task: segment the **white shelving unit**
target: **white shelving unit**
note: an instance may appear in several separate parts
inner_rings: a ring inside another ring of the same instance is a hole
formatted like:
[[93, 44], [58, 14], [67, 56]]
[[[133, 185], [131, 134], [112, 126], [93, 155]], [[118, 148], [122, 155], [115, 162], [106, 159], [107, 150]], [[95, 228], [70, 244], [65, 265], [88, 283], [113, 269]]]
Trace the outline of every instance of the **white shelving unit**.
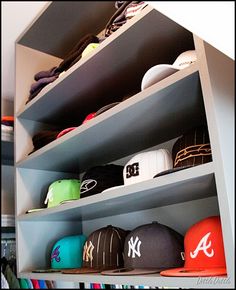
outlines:
[[[89, 55], [80, 60], [55, 81], [47, 86], [29, 103], [25, 105], [35, 73], [58, 65], [69, 50], [87, 33], [97, 34], [102, 31], [115, 10], [113, 2], [64, 2], [50, 2], [18, 40], [16, 44], [15, 149], [17, 262], [18, 277], [79, 282], [199, 288], [231, 288], [234, 284], [234, 99], [234, 62], [211, 46], [176, 23], [149, 6], [106, 39]], [[227, 277], [217, 277], [216, 283], [199, 282], [198, 278], [171, 278], [152, 275], [121, 277], [92, 274], [87, 275], [47, 274], [31, 273], [35, 269], [50, 267], [50, 255], [53, 244], [63, 236], [82, 233], [86, 235], [103, 226], [111, 224], [132, 230], [136, 226], [156, 220], [173, 228], [184, 235], [188, 228], [196, 222], [211, 215], [220, 215], [222, 224], [227, 268]], [[173, 140], [189, 129], [201, 124], [207, 124], [211, 143], [213, 161], [205, 164], [150, 180], [112, 190], [59, 206], [30, 214], [25, 214], [28, 209], [41, 207], [49, 185], [57, 179], [78, 177], [92, 166], [110, 163], [124, 164], [132, 156], [140, 152], [173, 144]], [[141, 92], [141, 80], [146, 71], [155, 64], [173, 63], [180, 52], [196, 48], [198, 61], [189, 67], [176, 73]], [[62, 127], [79, 126], [76, 129], [29, 155], [33, 148], [32, 136], [41, 129]], [[133, 96], [86, 123], [81, 125], [85, 117], [90, 113], [109, 103], [120, 101], [128, 94]]]

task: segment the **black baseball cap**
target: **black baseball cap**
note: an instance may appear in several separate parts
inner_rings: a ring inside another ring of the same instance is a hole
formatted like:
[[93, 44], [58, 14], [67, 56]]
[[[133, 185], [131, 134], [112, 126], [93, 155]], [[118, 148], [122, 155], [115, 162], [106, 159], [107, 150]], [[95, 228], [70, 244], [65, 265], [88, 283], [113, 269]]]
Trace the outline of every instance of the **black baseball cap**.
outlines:
[[207, 126], [201, 125], [190, 130], [177, 139], [173, 146], [172, 151], [173, 168], [161, 172], [155, 175], [154, 178], [171, 173], [185, 169], [212, 161], [212, 156], [210, 143]]
[[89, 235], [87, 240], [85, 243], [83, 251], [83, 267], [81, 268], [67, 269], [62, 271], [62, 273], [71, 274], [98, 273], [104, 270], [113, 269], [119, 268], [124, 266], [123, 253], [124, 249], [124, 245], [125, 239], [129, 231], [110, 225], [96, 230]]
[[105, 165], [95, 166], [86, 171], [82, 178], [82, 180], [80, 190], [80, 196], [81, 198], [89, 196], [95, 194], [100, 193], [104, 190], [108, 188], [124, 184], [123, 175], [123, 166], [112, 164], [109, 164]]
[[124, 268], [115, 269], [115, 270], [102, 271], [102, 275], [137, 275], [157, 273], [165, 269], [175, 268], [177, 264], [180, 268], [184, 263], [182, 256], [184, 251], [184, 240], [183, 236], [168, 226], [153, 221], [152, 223], [139, 226], [128, 234], [125, 240], [124, 251]]

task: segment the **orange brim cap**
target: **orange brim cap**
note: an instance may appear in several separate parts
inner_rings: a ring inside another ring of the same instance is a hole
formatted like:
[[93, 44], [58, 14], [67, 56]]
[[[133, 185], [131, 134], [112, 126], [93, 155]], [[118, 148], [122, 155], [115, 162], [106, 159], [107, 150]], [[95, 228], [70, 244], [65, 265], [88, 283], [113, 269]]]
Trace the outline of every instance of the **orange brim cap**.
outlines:
[[205, 268], [198, 268], [200, 269], [188, 268], [183, 267], [181, 268], [177, 268], [166, 270], [160, 272], [160, 275], [165, 276], [172, 276], [177, 277], [175, 276], [187, 277], [191, 277], [218, 276], [227, 275], [226, 268], [209, 268], [211, 269]]

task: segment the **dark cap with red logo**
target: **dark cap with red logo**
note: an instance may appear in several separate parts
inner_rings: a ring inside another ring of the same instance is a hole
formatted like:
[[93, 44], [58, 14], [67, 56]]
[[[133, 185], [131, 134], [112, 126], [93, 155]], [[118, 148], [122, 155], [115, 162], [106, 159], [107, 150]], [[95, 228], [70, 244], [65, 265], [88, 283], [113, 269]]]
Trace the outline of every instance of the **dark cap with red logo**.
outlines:
[[186, 234], [184, 239], [185, 255], [185, 262], [184, 267], [180, 268], [166, 270], [159, 273], [164, 276], [213, 276], [226, 275], [226, 266], [222, 233], [220, 218], [219, 216], [211, 216], [200, 221], [190, 227]]

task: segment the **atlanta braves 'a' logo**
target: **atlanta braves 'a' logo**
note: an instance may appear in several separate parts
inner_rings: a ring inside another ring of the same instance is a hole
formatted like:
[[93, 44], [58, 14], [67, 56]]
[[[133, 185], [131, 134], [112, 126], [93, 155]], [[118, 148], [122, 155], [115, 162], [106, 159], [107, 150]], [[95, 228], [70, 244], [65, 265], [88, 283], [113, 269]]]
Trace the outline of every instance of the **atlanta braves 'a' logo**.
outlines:
[[212, 248], [211, 251], [208, 251], [208, 250], [211, 246], [211, 242], [210, 240], [207, 244], [208, 237], [210, 236], [211, 232], [208, 233], [201, 239], [196, 248], [193, 252], [190, 252], [190, 255], [192, 259], [196, 258], [199, 252], [199, 251], [203, 251], [206, 256], [211, 257], [214, 255], [214, 251]]
[[141, 242], [138, 237], [138, 235], [135, 240], [134, 242], [133, 238], [132, 236], [128, 242], [129, 249], [128, 250], [128, 257], [130, 257], [131, 256], [131, 252], [132, 252], [132, 258], [135, 258], [135, 254], [136, 255], [139, 257], [141, 257], [140, 248]]
[[59, 250], [60, 246], [57, 246], [53, 251], [51, 255], [51, 262], [54, 258], [56, 261], [56, 262], [60, 262], [61, 258], [60, 260], [59, 254], [60, 254]]
[[90, 240], [89, 242], [89, 246], [86, 240], [86, 242], [84, 246], [83, 256], [83, 260], [87, 262], [90, 261], [94, 260], [93, 259], [93, 254], [94, 246]]

